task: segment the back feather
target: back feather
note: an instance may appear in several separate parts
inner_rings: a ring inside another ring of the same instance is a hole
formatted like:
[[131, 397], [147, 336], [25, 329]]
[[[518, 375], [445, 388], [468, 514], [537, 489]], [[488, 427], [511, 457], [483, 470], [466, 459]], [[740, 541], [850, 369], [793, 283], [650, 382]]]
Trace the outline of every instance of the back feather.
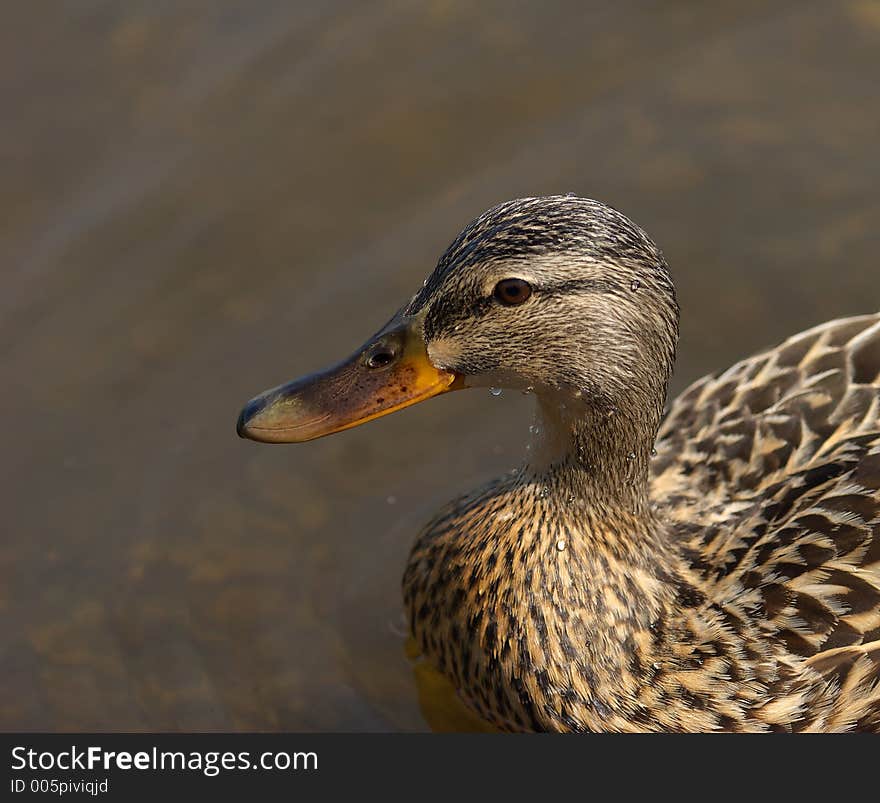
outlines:
[[880, 405], [880, 314], [832, 321], [787, 340], [778, 347], [742, 361], [720, 375], [699, 380], [674, 401], [659, 431], [652, 471], [652, 495], [704, 583], [705, 594], [740, 619], [756, 621], [767, 636], [783, 643], [791, 655], [801, 657], [838, 691], [836, 704], [811, 726], [827, 730], [880, 728]]

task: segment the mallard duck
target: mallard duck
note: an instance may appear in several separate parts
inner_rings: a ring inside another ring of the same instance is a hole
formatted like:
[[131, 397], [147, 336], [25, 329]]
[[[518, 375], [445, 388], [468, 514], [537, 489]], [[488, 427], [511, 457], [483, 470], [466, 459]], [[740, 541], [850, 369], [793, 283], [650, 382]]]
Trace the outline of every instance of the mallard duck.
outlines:
[[677, 344], [679, 308], [667, 263], [648, 235], [620, 212], [594, 200], [556, 195], [503, 202], [471, 222], [445, 251], [426, 282], [395, 316], [347, 360], [329, 369], [265, 392], [248, 403], [237, 422], [239, 435], [266, 442], [299, 442], [338, 432], [448, 391], [476, 387], [519, 389], [534, 396], [537, 416], [523, 467], [449, 503], [424, 529], [412, 550], [402, 585], [411, 631], [423, 653], [453, 684], [461, 698], [484, 719], [506, 731], [880, 731], [880, 313], [831, 321], [693, 384], [663, 412]]

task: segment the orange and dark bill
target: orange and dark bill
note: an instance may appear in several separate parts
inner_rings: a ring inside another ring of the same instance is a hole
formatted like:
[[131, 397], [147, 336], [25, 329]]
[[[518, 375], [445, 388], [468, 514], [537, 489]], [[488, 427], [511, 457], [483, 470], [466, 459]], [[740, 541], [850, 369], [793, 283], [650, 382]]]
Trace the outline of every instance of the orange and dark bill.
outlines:
[[375, 337], [348, 359], [324, 371], [307, 376], [267, 391], [248, 402], [239, 416], [237, 428], [239, 436], [258, 441], [274, 443], [304, 442], [356, 426], [461, 386], [455, 374], [434, 368], [427, 356], [419, 319], [397, 316]]

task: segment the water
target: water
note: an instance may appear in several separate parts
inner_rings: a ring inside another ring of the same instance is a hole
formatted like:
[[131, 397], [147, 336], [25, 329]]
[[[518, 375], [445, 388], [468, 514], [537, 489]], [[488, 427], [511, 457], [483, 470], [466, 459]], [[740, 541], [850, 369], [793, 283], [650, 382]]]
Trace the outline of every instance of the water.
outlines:
[[103, 3], [11, 4], [0, 30], [3, 178], [0, 188], [0, 349], [4, 375], [0, 616], [0, 727], [6, 730], [414, 730], [455, 726], [454, 703], [405, 656], [403, 639], [386, 626], [400, 617], [400, 578], [415, 533], [445, 501], [518, 462], [532, 400], [512, 392], [490, 402], [484, 393], [455, 393], [340, 435], [300, 446], [272, 447], [239, 441], [232, 426], [241, 404], [256, 392], [346, 356], [409, 299], [466, 221], [504, 197], [570, 191], [605, 200], [629, 214], [655, 238], [670, 262], [684, 316], [673, 388], [827, 318], [877, 309], [878, 188], [876, 76], [880, 67], [880, 25], [871, 3], [733, 2], [686, 4], [595, 3], [586, 22], [582, 4], [288, 2], [163, 4], [109, 0]]

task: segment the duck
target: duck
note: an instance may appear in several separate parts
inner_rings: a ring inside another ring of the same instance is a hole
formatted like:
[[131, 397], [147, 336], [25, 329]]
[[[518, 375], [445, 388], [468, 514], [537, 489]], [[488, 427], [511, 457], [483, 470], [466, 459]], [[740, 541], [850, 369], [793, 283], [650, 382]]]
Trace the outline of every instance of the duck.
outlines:
[[468, 388], [512, 388], [534, 398], [535, 416], [522, 467], [456, 498], [436, 514], [415, 541], [403, 577], [403, 597], [411, 634], [424, 657], [450, 682], [465, 705], [493, 728], [513, 732], [880, 732], [880, 312], [829, 321], [696, 382], [667, 406], [667, 390], [678, 346], [679, 306], [667, 261], [650, 237], [624, 214], [603, 203], [571, 194], [517, 199], [496, 205], [469, 223], [448, 247], [423, 285], [375, 335], [339, 364], [261, 393], [242, 408], [236, 428], [240, 436], [267, 443], [303, 442], [342, 431], [445, 393]]

